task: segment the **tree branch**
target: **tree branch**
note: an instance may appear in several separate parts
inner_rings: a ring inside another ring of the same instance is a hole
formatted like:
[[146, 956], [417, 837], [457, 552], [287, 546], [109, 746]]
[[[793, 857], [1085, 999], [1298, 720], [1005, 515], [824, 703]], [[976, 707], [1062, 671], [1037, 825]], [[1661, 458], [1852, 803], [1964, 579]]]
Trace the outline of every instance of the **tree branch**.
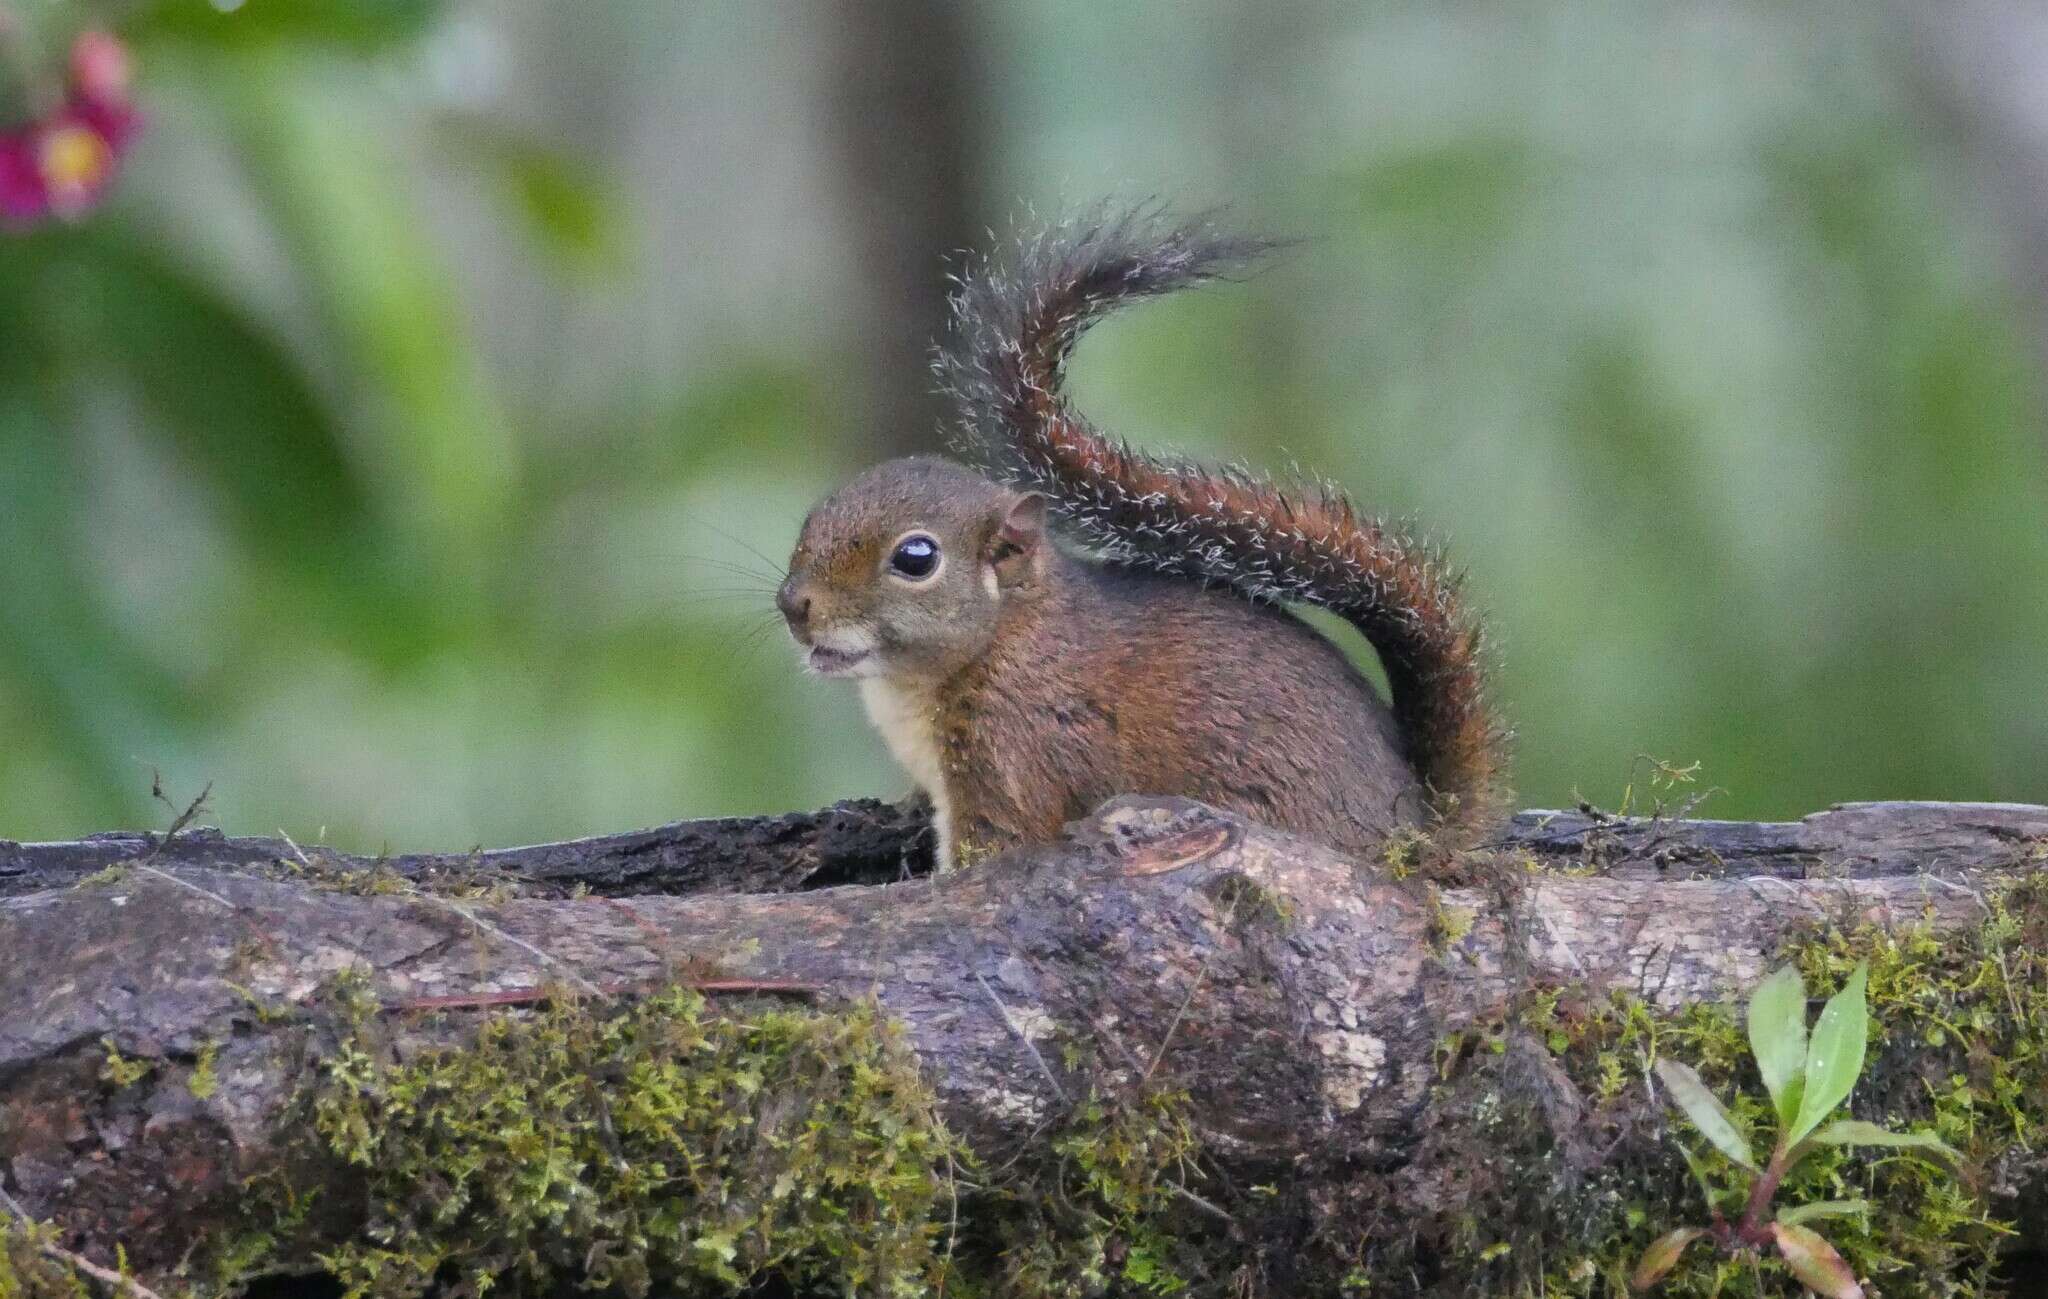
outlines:
[[[1612, 820], [1582, 813], [1523, 813], [1502, 831], [1493, 873], [1441, 890], [1183, 800], [1118, 799], [1047, 847], [1007, 855], [955, 875], [859, 887], [809, 888], [834, 872], [894, 877], [925, 835], [917, 815], [875, 804], [842, 805], [813, 816], [683, 824], [637, 834], [466, 856], [393, 857], [382, 864], [410, 881], [488, 869], [562, 886], [590, 882], [621, 896], [465, 898], [460, 914], [415, 891], [334, 888], [334, 879], [246, 866], [297, 857], [284, 842], [186, 834], [161, 847], [135, 834], [0, 849], [12, 890], [0, 911], [0, 1176], [32, 1213], [56, 1218], [96, 1253], [120, 1240], [142, 1268], [176, 1259], [199, 1206], [273, 1154], [274, 1124], [290, 1095], [294, 1014], [338, 969], [360, 970], [385, 1006], [418, 1012], [417, 1039], [460, 1041], [483, 1008], [528, 1002], [564, 982], [615, 991], [679, 980], [739, 994], [874, 995], [907, 1032], [955, 1133], [992, 1159], [1027, 1144], [1064, 1102], [1104, 1076], [1135, 1086], [1149, 1062], [1190, 1097], [1190, 1117], [1219, 1167], [1251, 1184], [1316, 1152], [1373, 1150], [1381, 1162], [1406, 1158], [1447, 1036], [1495, 1022], [1519, 992], [1549, 984], [1631, 992], [1663, 1008], [1728, 996], [1764, 973], [1790, 929], [1812, 918], [1974, 924], [1997, 880], [2039, 866], [2048, 848], [2048, 807], [1862, 803], [1782, 825]], [[157, 1072], [114, 1095], [99, 1082], [106, 1042]], [[1061, 1044], [1104, 1041], [1095, 1079], [1072, 1077]], [[200, 1053], [214, 1051], [217, 1085], [202, 1100], [185, 1084]], [[1600, 873], [1529, 872], [1525, 856], [1593, 861]], [[348, 872], [371, 864], [312, 847], [303, 858]], [[68, 887], [103, 865], [141, 864], [150, 868]]]

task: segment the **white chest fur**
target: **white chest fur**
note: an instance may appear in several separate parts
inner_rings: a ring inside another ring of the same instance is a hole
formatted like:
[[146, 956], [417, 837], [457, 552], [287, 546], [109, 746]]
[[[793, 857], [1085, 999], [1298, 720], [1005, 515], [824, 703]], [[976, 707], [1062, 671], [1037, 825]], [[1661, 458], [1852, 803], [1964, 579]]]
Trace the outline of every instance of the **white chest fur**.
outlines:
[[893, 756], [932, 801], [937, 842], [936, 861], [939, 872], [951, 869], [954, 840], [951, 808], [943, 776], [943, 766], [935, 728], [936, 705], [930, 694], [883, 678], [863, 678], [858, 684], [868, 715]]

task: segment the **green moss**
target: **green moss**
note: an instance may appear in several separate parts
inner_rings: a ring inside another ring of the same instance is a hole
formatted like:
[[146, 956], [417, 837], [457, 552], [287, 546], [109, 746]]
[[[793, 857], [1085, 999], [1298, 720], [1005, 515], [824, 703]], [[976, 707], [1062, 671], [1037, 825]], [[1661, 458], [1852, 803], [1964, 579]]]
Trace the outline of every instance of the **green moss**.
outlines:
[[1219, 1212], [1187, 1184], [1197, 1178], [1198, 1143], [1188, 1122], [1186, 1094], [1170, 1088], [1142, 1085], [1121, 1092], [1097, 1087], [1050, 1128], [1040, 1143], [1003, 1169], [969, 1205], [970, 1230], [963, 1240], [962, 1266], [953, 1273], [957, 1293], [1074, 1299], [1106, 1293], [1153, 1295], [1222, 1293], [1232, 1265], [1210, 1218]]
[[1444, 903], [1440, 891], [1432, 886], [1428, 888], [1426, 899], [1429, 915], [1425, 938], [1432, 952], [1440, 957], [1444, 956], [1471, 932], [1477, 920], [1477, 913], [1473, 909]]
[[[367, 992], [352, 980], [340, 992], [341, 1023], [293, 1117], [306, 1127], [296, 1176], [279, 1175], [252, 1201], [269, 1207], [215, 1259], [223, 1281], [307, 1257], [340, 1278], [352, 1296], [410, 1297], [454, 1276], [466, 1290], [540, 1294], [571, 1285], [729, 1295], [777, 1278], [807, 1294], [1084, 1296], [1104, 1291], [1174, 1294], [1213, 1268], [1188, 1220], [1204, 1202], [1188, 1188], [1196, 1147], [1180, 1092], [1142, 1087], [1127, 1097], [1096, 1089], [1001, 1168], [984, 1169], [946, 1133], [900, 1034], [869, 1003], [827, 1012], [756, 1006], [737, 1019], [713, 1013], [698, 994], [678, 989], [616, 1011], [573, 1000], [487, 1020], [472, 1045], [408, 1053], [397, 1063]], [[304, 1187], [352, 1187], [345, 1232]]]
[[118, 1090], [133, 1086], [149, 1076], [155, 1069], [153, 1061], [123, 1057], [112, 1037], [102, 1037], [101, 1042], [106, 1054], [100, 1070], [100, 1079]]
[[202, 1045], [191, 1072], [186, 1081], [187, 1090], [194, 1099], [203, 1101], [211, 1098], [218, 1090], [219, 1081], [216, 1072], [219, 1044], [210, 1041]]
[[1205, 890], [1214, 902], [1223, 908], [1224, 926], [1240, 931], [1251, 926], [1270, 925], [1285, 929], [1294, 925], [1295, 912], [1292, 902], [1288, 897], [1246, 876], [1233, 873], [1222, 876], [1205, 886]]
[[382, 859], [365, 865], [302, 855], [295, 858], [274, 860], [263, 867], [272, 876], [323, 891], [360, 896], [426, 896], [497, 903], [524, 896], [558, 892], [473, 862], [467, 868], [425, 872], [412, 877], [400, 874]]
[[1415, 874], [1428, 858], [1434, 847], [1432, 837], [1418, 827], [1398, 826], [1388, 832], [1380, 851], [1380, 864], [1395, 881], [1405, 880]]
[[[350, 1187], [350, 1204], [309, 1207], [288, 1176], [253, 1200], [273, 1206], [217, 1259], [223, 1277], [276, 1267], [280, 1259], [309, 1252], [355, 1296], [412, 1296], [452, 1277], [469, 1294], [497, 1287], [530, 1294], [578, 1284], [642, 1295], [654, 1287], [729, 1294], [770, 1276], [840, 1294], [923, 1294], [940, 1269], [941, 1215], [953, 1145], [898, 1033], [868, 1003], [825, 1013], [755, 1005], [743, 1018], [711, 1014], [701, 996], [679, 988], [619, 1009], [562, 999], [542, 1010], [489, 1017], [471, 1044], [394, 1053], [396, 1029], [381, 1022], [360, 990], [345, 998], [344, 1031], [323, 1055], [294, 1117], [305, 1125], [299, 1167], [321, 1169], [318, 1184]], [[354, 1226], [337, 1236], [330, 1216], [340, 1207]]]
[[[1433, 1183], [1412, 1172], [1361, 1179], [1323, 1226], [1327, 1244], [1352, 1253], [1349, 1292], [1447, 1295], [1620, 1297], [1640, 1251], [1666, 1229], [1705, 1221], [1708, 1211], [1680, 1153], [1687, 1145], [1719, 1186], [1742, 1179], [1668, 1109], [1647, 1084], [1651, 1062], [1666, 1055], [1696, 1067], [1755, 1141], [1768, 1144], [1773, 1122], [1736, 1007], [1704, 1004], [1664, 1013], [1631, 996], [1591, 997], [1571, 988], [1532, 991], [1502, 1024], [1445, 1042], [1416, 1165], [1440, 1170]], [[1787, 947], [1816, 998], [1836, 990], [1859, 959], [1870, 961], [1871, 1048], [1850, 1112], [1893, 1128], [1930, 1128], [1964, 1155], [1959, 1168], [1920, 1152], [1825, 1147], [1802, 1161], [1777, 1196], [1779, 1206], [1862, 1197], [1873, 1205], [1867, 1216], [1829, 1220], [1826, 1233], [1873, 1293], [1890, 1298], [1988, 1293], [1997, 1252], [2011, 1233], [2000, 1188], [2038, 1170], [2048, 1118], [2048, 878], [2036, 877], [1988, 897], [1989, 917], [1973, 929], [1940, 935], [1926, 924], [1812, 931]], [[1720, 1256], [1698, 1243], [1657, 1293], [1677, 1297], [1803, 1294], [1775, 1261]], [[1385, 1233], [1391, 1220], [1405, 1221], [1406, 1233]]]
[[73, 1268], [45, 1252], [45, 1247], [56, 1243], [56, 1232], [47, 1226], [23, 1223], [0, 1212], [0, 1299], [90, 1299], [92, 1292]]

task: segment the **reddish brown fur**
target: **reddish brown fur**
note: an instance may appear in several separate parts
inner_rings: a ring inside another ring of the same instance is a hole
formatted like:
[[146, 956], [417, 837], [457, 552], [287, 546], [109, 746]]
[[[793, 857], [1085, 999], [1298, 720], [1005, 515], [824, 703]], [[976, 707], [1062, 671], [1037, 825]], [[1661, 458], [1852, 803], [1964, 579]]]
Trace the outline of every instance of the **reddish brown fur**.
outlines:
[[1421, 809], [1393, 720], [1339, 650], [1290, 615], [1166, 578], [1106, 569], [1052, 553], [1039, 583], [1006, 603], [997, 637], [983, 657], [938, 688], [937, 713], [958, 839], [976, 850], [1047, 839], [1116, 793], [1185, 795], [1353, 849], [1366, 850], [1398, 821], [1415, 819]]
[[[961, 405], [966, 448], [997, 468], [1008, 488], [941, 460], [895, 461], [872, 470], [813, 512], [780, 600], [815, 669], [854, 678], [892, 750], [933, 794], [942, 842], [974, 852], [1048, 838], [1110, 796], [1130, 793], [1190, 796], [1353, 849], [1368, 850], [1391, 826], [1429, 813], [1467, 830], [1495, 809], [1504, 738], [1485, 701], [1479, 628], [1460, 605], [1455, 582], [1424, 548], [1356, 512], [1335, 489], [1298, 495], [1243, 474], [1159, 462], [1109, 442], [1066, 406], [1058, 392], [1065, 356], [1087, 324], [1121, 303], [1216, 278], [1263, 247], [1191, 226], [1165, 227], [1142, 213], [1065, 227], [1021, 245], [1012, 271], [986, 264], [959, 283], [953, 335], [937, 367]], [[1297, 601], [1329, 608], [1363, 631], [1387, 667], [1392, 712], [1338, 650], [1278, 606]], [[1017, 487], [1041, 492], [1081, 538], [1120, 561], [1112, 567], [1061, 554], [1041, 532], [1042, 505]], [[891, 567], [890, 550], [910, 528], [939, 545], [949, 566], [916, 581]]]
[[1021, 244], [1016, 266], [1005, 272], [986, 262], [955, 296], [955, 333], [940, 358], [940, 371], [963, 405], [969, 449], [1000, 468], [1006, 480], [1046, 491], [1094, 543], [1109, 545], [1162, 572], [1228, 585], [1256, 600], [1299, 600], [1327, 607], [1356, 625], [1378, 652], [1387, 670], [1405, 750], [1442, 819], [1470, 828], [1498, 809], [1507, 737], [1487, 701], [1481, 626], [1461, 604], [1457, 582], [1425, 548], [1357, 513], [1340, 491], [1291, 493], [1244, 473], [1214, 473], [1137, 454], [1102, 436], [1068, 406], [1060, 391], [1066, 357], [1087, 325], [1117, 306], [1223, 277], [1262, 254], [1267, 244], [1217, 233], [1200, 221], [1176, 226], [1142, 210], [1118, 215], [1106, 211]]
[[1271, 521], [1268, 540], [1278, 537], [1283, 554], [1295, 532], [1309, 539], [1300, 549], [1313, 546], [1344, 555], [1384, 591], [1375, 610], [1346, 611], [1380, 652], [1394, 694], [1394, 713], [1410, 759], [1445, 818], [1469, 826], [1497, 811], [1504, 736], [1486, 700], [1480, 626], [1468, 619], [1453, 584], [1403, 540], [1390, 537], [1378, 520], [1360, 518], [1348, 500], [1311, 501], [1261, 483], [1249, 485], [1215, 476], [1172, 471], [1116, 446], [1067, 412], [1051, 381], [1032, 385], [1037, 407], [1033, 417], [1046, 422], [1052, 467], [1078, 485], [1114, 479], [1132, 496], [1165, 495], [1182, 513], [1228, 523], [1246, 517]]
[[[944, 822], [941, 840], [971, 857], [1022, 842], [1043, 841], [1114, 794], [1145, 793], [1193, 797], [1350, 848], [1365, 850], [1395, 823], [1418, 820], [1426, 808], [1389, 711], [1339, 650], [1288, 613], [1180, 580], [1092, 563], [1063, 553], [1043, 535], [1027, 542], [1027, 561], [989, 594], [998, 525], [1022, 496], [947, 462], [916, 458], [878, 465], [814, 510], [791, 561], [787, 595], [809, 611], [792, 629], [806, 648], [854, 626], [872, 633], [876, 676], [909, 698], [939, 757], [938, 787], [930, 790]], [[902, 584], [883, 573], [888, 543], [912, 528], [939, 538], [951, 566], [929, 585]]]

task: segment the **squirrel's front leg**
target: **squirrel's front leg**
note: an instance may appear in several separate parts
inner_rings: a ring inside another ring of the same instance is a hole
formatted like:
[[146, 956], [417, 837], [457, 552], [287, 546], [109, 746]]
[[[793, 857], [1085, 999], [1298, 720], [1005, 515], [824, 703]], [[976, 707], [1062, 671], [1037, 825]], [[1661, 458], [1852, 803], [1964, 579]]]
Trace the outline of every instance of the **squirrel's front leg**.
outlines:
[[957, 780], [950, 791], [934, 797], [933, 820], [935, 834], [934, 873], [942, 875], [959, 868], [972, 866], [1017, 843], [1018, 837], [1003, 830], [988, 815], [984, 800], [977, 798], [971, 784], [964, 787]]
[[943, 839], [949, 848], [949, 855], [938, 858], [935, 871], [942, 874], [951, 870], [971, 867], [1023, 842], [1022, 836], [1001, 829], [985, 818], [973, 817], [961, 818], [956, 815], [951, 832]]
[[1054, 841], [1067, 821], [1090, 810], [1076, 802], [1078, 791], [1070, 782], [1071, 771], [1093, 766], [1079, 745], [1063, 752], [1056, 735], [1036, 728], [1024, 709], [1012, 714], [1005, 711], [957, 734], [960, 741], [950, 746], [944, 782], [943, 814], [940, 842], [946, 849], [939, 858], [938, 871], [971, 866], [1019, 845]]

